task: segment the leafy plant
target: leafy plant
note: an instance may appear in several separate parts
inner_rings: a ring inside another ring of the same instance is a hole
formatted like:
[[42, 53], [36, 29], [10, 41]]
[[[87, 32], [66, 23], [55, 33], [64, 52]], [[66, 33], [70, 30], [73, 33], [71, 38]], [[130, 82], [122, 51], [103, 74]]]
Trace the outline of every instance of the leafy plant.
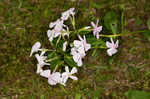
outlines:
[[129, 90], [129, 91], [125, 93], [125, 95], [127, 98], [128, 99], [149, 99], [150, 97], [150, 93], [148, 92], [135, 90]]
[[111, 30], [113, 34], [116, 34], [118, 31], [117, 27], [118, 25], [118, 21], [116, 15], [114, 11], [110, 11], [106, 13], [104, 17], [104, 24], [108, 30]]

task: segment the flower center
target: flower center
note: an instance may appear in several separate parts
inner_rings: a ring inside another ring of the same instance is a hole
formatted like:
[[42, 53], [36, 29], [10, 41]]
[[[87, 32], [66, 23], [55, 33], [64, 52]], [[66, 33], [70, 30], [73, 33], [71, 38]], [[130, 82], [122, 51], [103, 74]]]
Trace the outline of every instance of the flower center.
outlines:
[[117, 46], [115, 44], [111, 47], [116, 48], [117, 48]]
[[68, 73], [68, 77], [72, 76], [71, 75], [71, 73]]

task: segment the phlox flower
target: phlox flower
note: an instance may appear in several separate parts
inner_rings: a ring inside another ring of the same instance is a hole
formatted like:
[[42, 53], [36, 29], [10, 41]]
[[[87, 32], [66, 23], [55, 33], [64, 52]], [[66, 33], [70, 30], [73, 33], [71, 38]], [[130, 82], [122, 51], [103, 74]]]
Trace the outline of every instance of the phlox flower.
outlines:
[[31, 57], [33, 53], [37, 52], [40, 48], [41, 46], [40, 42], [36, 42], [32, 47], [30, 54], [30, 58]]
[[98, 24], [99, 20], [97, 20], [96, 24], [93, 22], [91, 22], [91, 24], [93, 27], [93, 35], [96, 36], [97, 39], [99, 39], [99, 32], [103, 31], [102, 30], [102, 26], [98, 26]]
[[47, 31], [47, 35], [49, 39], [49, 41], [52, 41], [54, 37], [55, 38], [61, 35], [63, 31], [64, 36], [65, 35], [67, 35], [66, 30], [63, 28], [67, 28], [68, 30], [68, 27], [67, 26], [63, 24], [63, 20], [59, 19], [56, 20], [58, 21], [52, 22], [50, 23], [49, 27], [53, 29]]
[[43, 65], [49, 65], [49, 63], [44, 62], [47, 57], [48, 56], [38, 55], [40, 54], [35, 54], [36, 60], [37, 58], [38, 64], [45, 66]]
[[51, 22], [49, 25], [50, 28], [56, 28], [54, 29], [59, 31], [63, 29], [61, 28], [65, 25], [63, 23], [64, 21], [60, 19], [58, 19], [54, 22]]
[[37, 67], [37, 73], [36, 71], [37, 74], [43, 71], [42, 68], [44, 65], [50, 65], [50, 64], [45, 62], [45, 60], [47, 57], [48, 56], [43, 56], [45, 52], [43, 52], [39, 55], [40, 54], [35, 54], [35, 56], [38, 62]]
[[48, 36], [50, 43], [53, 39], [55, 34], [54, 35], [54, 31], [50, 30], [47, 31], [47, 36]]
[[111, 56], [116, 53], [117, 53], [117, 50], [119, 42], [118, 39], [115, 44], [112, 38], [110, 38], [111, 42], [106, 41], [108, 42], [106, 42], [106, 47], [110, 49], [107, 50], [107, 54], [110, 56]]
[[79, 53], [75, 53], [77, 54], [73, 55], [73, 59], [77, 64], [78, 66], [82, 66], [83, 62], [82, 63], [82, 58], [84, 58], [84, 55]]
[[82, 39], [80, 35], [78, 35], [78, 36], [80, 40], [74, 40], [74, 45], [76, 48], [80, 48], [81, 46], [81, 50], [83, 47], [84, 51], [88, 51], [91, 47], [91, 45], [86, 42], [85, 34]]
[[72, 75], [76, 73], [77, 73], [77, 68], [75, 67], [73, 67], [70, 73], [69, 70], [68, 66], [65, 66], [65, 71], [66, 72], [62, 73], [62, 83], [64, 86], [67, 81], [69, 77], [70, 78], [74, 80], [78, 80], [79, 79], [75, 76]]
[[56, 85], [57, 83], [61, 83], [61, 74], [59, 72], [55, 72], [51, 74], [51, 71], [49, 70], [45, 70], [39, 74], [42, 75], [40, 76], [47, 78], [48, 78], [48, 83], [51, 85]]
[[74, 8], [70, 8], [70, 9], [62, 13], [61, 18], [61, 19], [65, 21], [65, 20], [69, 20], [67, 19], [71, 16], [70, 15], [74, 16], [75, 15]]
[[[85, 54], [85, 52], [78, 52], [79, 50], [78, 49], [74, 47], [74, 48], [71, 49], [71, 55], [73, 55], [73, 59], [77, 64], [78, 66], [82, 66], [83, 62], [82, 63], [82, 58], [84, 58]], [[81, 51], [82, 51], [82, 50], [81, 49]]]

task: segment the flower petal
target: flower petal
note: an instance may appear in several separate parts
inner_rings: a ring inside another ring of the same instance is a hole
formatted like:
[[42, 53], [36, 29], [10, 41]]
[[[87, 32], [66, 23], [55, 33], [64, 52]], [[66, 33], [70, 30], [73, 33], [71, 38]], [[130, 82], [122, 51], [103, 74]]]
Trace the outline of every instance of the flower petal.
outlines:
[[56, 85], [57, 83], [61, 83], [61, 77], [60, 79], [61, 74], [58, 72], [56, 72], [52, 74], [48, 77], [48, 83], [51, 85]]
[[62, 72], [62, 76], [61, 83], [64, 84], [67, 82], [68, 78], [68, 73], [64, 72], [63, 74]]
[[78, 53], [85, 55], [85, 50], [83, 46], [82, 46], [77, 49]]
[[44, 77], [48, 78], [50, 75], [51, 71], [49, 70], [45, 70], [39, 74], [43, 77]]
[[96, 26], [93, 21], [92, 23], [91, 21], [91, 25], [95, 28]]
[[78, 36], [79, 40], [83, 41], [84, 40], [79, 34]]
[[77, 68], [75, 67], [73, 67], [71, 71], [71, 74], [77, 73]]
[[101, 32], [102, 30], [102, 26], [100, 26], [97, 28], [98, 32]]
[[70, 78], [74, 80], [78, 80], [79, 79], [75, 76], [70, 76]]
[[75, 54], [74, 56], [73, 54], [73, 59], [77, 64], [78, 60], [79, 62], [80, 56], [79, 54]]
[[106, 47], [108, 48], [112, 48], [113, 46], [113, 44], [107, 41], [106, 42]]
[[71, 55], [75, 55], [77, 53], [77, 49], [75, 48], [71, 48]]
[[78, 40], [74, 40], [74, 42], [73, 42], [75, 47], [77, 47], [77, 48], [81, 46], [82, 46], [82, 42]]
[[119, 40], [117, 40], [115, 44], [116, 46], [116, 48], [118, 48], [119, 42]]
[[69, 73], [69, 69], [68, 66], [65, 66], [65, 70], [68, 74]]
[[82, 59], [80, 58], [77, 63], [78, 66], [82, 66], [83, 62], [82, 64]]
[[53, 78], [48, 78], [48, 83], [51, 85], [56, 85], [57, 84], [57, 80], [56, 82]]
[[111, 48], [107, 50], [108, 55], [111, 56], [117, 52], [117, 49]]
[[36, 42], [32, 47], [31, 51], [30, 56], [31, 57], [33, 53], [38, 51], [41, 46], [40, 42]]
[[91, 45], [90, 44], [86, 44], [85, 47], [85, 51], [88, 51], [91, 47]]
[[107, 52], [108, 55], [111, 56], [112, 56], [112, 49], [108, 49]]
[[112, 38], [110, 38], [112, 44], [114, 45], [114, 42]]

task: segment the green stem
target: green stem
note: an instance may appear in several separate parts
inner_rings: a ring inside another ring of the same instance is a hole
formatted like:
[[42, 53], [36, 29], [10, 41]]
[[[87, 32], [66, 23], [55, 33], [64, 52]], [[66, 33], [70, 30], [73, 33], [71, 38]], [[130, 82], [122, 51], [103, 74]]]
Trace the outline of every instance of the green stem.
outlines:
[[120, 34], [110, 35], [104, 35], [102, 34], [99, 36], [104, 37], [110, 37], [108, 38], [113, 37], [125, 36], [132, 35], [137, 33], [141, 33], [147, 31], [145, 30], [140, 30], [142, 31], [129, 32], [125, 33], [125, 32]]
[[55, 70], [54, 68], [53, 72], [57, 72], [56, 71], [59, 65], [64, 63], [64, 61], [56, 65]]
[[73, 26], [73, 29], [76, 30], [75, 23], [75, 19], [73, 15], [73, 24], [72, 22]]
[[53, 72], [57, 72], [56, 71], [59, 65], [58, 63], [53, 71]]
[[56, 50], [44, 49], [39, 49], [39, 51], [54, 51]]
[[46, 62], [50, 62], [58, 58], [59, 57], [55, 57], [47, 60], [44, 61]]
[[106, 49], [106, 47], [91, 47], [94, 48], [99, 48]]
[[64, 86], [60, 85], [61, 89], [67, 94], [68, 93], [65, 89]]

